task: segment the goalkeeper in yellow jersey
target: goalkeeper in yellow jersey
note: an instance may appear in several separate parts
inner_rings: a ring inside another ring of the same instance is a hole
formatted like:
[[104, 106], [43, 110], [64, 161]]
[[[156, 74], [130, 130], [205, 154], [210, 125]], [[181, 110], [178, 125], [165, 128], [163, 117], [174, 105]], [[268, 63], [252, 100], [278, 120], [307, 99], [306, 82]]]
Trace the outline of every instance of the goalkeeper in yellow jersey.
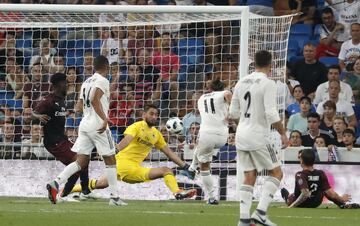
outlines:
[[[118, 179], [127, 183], [139, 183], [154, 180], [160, 178], [164, 178], [165, 183], [174, 195], [177, 200], [193, 197], [196, 193], [196, 189], [186, 190], [181, 190], [178, 186], [177, 182], [172, 170], [168, 167], [150, 168], [142, 167], [141, 164], [148, 155], [154, 146], [165, 154], [168, 158], [181, 167], [185, 176], [189, 166], [178, 157], [167, 145], [160, 131], [154, 127], [156, 125], [158, 117], [158, 110], [156, 106], [150, 104], [145, 106], [143, 116], [143, 120], [130, 125], [124, 132], [124, 137], [117, 146], [119, 153], [116, 154], [117, 173]], [[99, 189], [106, 188], [108, 184], [106, 177], [102, 176], [98, 181], [90, 180], [90, 189]], [[73, 192], [80, 192], [81, 187], [77, 185], [73, 190]]]

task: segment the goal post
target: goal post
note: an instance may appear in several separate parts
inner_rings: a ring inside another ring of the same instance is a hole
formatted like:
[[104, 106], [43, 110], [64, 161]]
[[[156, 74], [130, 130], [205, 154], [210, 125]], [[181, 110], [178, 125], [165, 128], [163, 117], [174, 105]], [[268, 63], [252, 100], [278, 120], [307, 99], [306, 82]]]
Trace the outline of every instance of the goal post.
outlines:
[[[159, 128], [164, 135], [171, 148], [186, 161], [190, 161], [197, 132], [196, 117], [191, 121], [188, 116], [196, 109], [192, 98], [206, 89], [208, 80], [219, 78], [225, 82], [228, 89], [232, 89], [238, 79], [252, 71], [254, 54], [258, 50], [265, 49], [271, 51], [274, 57], [271, 78], [284, 84], [287, 46], [292, 16], [267, 17], [251, 14], [247, 6], [133, 6], [0, 4], [0, 80], [5, 87], [0, 86], [0, 101], [5, 123], [1, 126], [3, 133], [0, 143], [0, 184], [6, 184], [0, 195], [16, 195], [11, 188], [23, 182], [31, 187], [29, 177], [40, 187], [56, 174], [63, 166], [52, 158], [42, 146], [42, 135], [35, 122], [29, 119], [29, 114], [41, 97], [50, 91], [47, 85], [51, 74], [58, 72], [66, 72], [69, 83], [67, 101], [68, 113], [66, 121], [66, 132], [71, 139], [76, 140], [77, 130], [81, 116], [75, 112], [74, 103], [78, 97], [80, 84], [93, 73], [92, 59], [100, 54], [106, 56], [111, 64], [109, 76], [111, 96], [111, 104], [109, 116], [113, 124], [111, 128], [115, 140], [119, 142], [126, 126], [141, 118], [141, 109], [147, 102], [155, 102], [161, 110]], [[216, 159], [212, 169], [219, 198], [223, 200], [236, 200], [237, 184], [235, 173], [240, 167], [231, 156], [229, 149], [220, 149], [216, 154]], [[119, 182], [125, 198], [136, 199], [166, 199], [172, 196], [160, 180], [146, 184], [130, 185]], [[183, 117], [186, 129], [185, 134], [180, 136], [168, 134], [164, 129], [164, 122], [174, 114]], [[145, 165], [176, 167], [162, 153], [155, 150], [146, 158]], [[179, 184], [186, 186], [194, 186], [201, 191], [201, 180], [190, 181], [178, 175]], [[101, 161], [92, 161], [90, 172], [90, 177], [98, 177], [102, 167]], [[283, 118], [285, 93], [280, 88], [277, 96], [278, 106]], [[21, 196], [45, 196], [45, 191], [36, 191], [26, 190]], [[10, 170], [11, 166], [22, 167], [18, 174]], [[139, 188], [138, 197], [126, 192]], [[44, 172], [38, 175], [30, 174], [33, 170]], [[278, 143], [276, 134], [273, 140]], [[33, 85], [42, 83], [39, 87]]]

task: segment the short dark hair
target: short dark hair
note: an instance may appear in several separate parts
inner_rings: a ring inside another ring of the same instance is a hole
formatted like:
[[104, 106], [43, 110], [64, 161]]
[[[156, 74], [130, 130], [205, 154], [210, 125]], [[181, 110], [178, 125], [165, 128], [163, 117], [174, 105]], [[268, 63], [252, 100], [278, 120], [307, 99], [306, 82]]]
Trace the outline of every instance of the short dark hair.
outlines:
[[319, 122], [320, 120], [320, 115], [318, 113], [314, 112], [310, 112], [307, 116], [307, 119], [312, 118], [317, 118]]
[[341, 69], [339, 65], [334, 64], [328, 67], [328, 71], [329, 73], [330, 69], [335, 69], [339, 71], [339, 73], [341, 73]]
[[311, 106], [312, 103], [311, 98], [310, 98], [307, 96], [303, 96], [300, 98], [300, 102], [304, 101], [302, 100], [307, 100]]
[[64, 81], [66, 81], [66, 75], [62, 73], [55, 73], [55, 74], [51, 76], [50, 81], [52, 85], [56, 85], [61, 82]]
[[266, 50], [260, 50], [255, 53], [255, 67], [261, 67], [259, 68], [270, 66], [272, 61], [272, 56], [270, 52]]
[[336, 112], [337, 107], [336, 109], [336, 104], [332, 101], [331, 100], [327, 100], [323, 105], [324, 110], [326, 106], [327, 107], [334, 109]]
[[158, 107], [154, 104], [150, 103], [149, 103], [145, 105], [144, 108], [144, 112], [147, 112], [151, 109], [156, 109], [158, 113], [159, 111]]
[[343, 133], [344, 134], [351, 134], [354, 138], [355, 136], [356, 138], [355, 133], [352, 129], [348, 128], [344, 130]]
[[331, 13], [329, 14], [334, 15], [333, 10], [329, 7], [327, 7], [323, 9], [321, 13], [321, 15]]
[[301, 138], [302, 134], [299, 130], [295, 130], [291, 131], [289, 138], [290, 137], [295, 133], [298, 133], [300, 136]]
[[311, 149], [303, 149], [301, 152], [301, 158], [304, 164], [304, 165], [309, 166], [313, 166], [315, 161], [315, 154], [313, 150]]
[[95, 58], [93, 63], [95, 71], [102, 70], [109, 68], [109, 63], [108, 59], [104, 56], [102, 55], [100, 55]]
[[211, 89], [214, 91], [220, 91], [224, 90], [225, 86], [225, 85], [220, 79], [216, 79], [212, 81], [210, 85]]

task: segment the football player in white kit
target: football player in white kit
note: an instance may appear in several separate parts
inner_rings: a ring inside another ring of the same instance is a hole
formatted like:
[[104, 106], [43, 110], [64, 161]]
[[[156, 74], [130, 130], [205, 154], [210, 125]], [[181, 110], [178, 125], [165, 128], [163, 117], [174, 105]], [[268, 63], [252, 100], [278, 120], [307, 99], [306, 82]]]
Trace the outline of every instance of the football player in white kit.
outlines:
[[77, 152], [77, 160], [66, 167], [55, 179], [47, 185], [49, 199], [52, 203], [56, 204], [56, 197], [59, 188], [59, 184], [66, 182], [69, 177], [75, 173], [88, 166], [89, 161], [89, 157], [93, 149], [96, 148], [98, 153], [103, 157], [106, 166], [105, 173], [108, 180], [110, 191], [110, 198], [109, 205], [127, 205], [119, 197], [117, 186], [117, 175], [116, 170], [115, 147], [108, 125], [108, 121], [109, 99], [110, 95], [109, 86], [109, 81], [105, 78], [109, 71], [109, 63], [107, 58], [100, 55], [94, 59], [94, 65], [95, 73], [82, 84], [80, 95], [79, 105], [82, 105], [84, 116], [79, 126], [79, 135], [72, 149], [75, 152]]
[[225, 85], [219, 79], [212, 81], [210, 86], [211, 92], [202, 95], [199, 99], [197, 104], [201, 118], [201, 122], [198, 141], [191, 166], [190, 166], [188, 171], [195, 172], [200, 163], [200, 173], [205, 192], [208, 196], [208, 200], [207, 203], [211, 205], [217, 205], [218, 201], [214, 195], [213, 180], [210, 170], [210, 162], [211, 164], [214, 149], [222, 147], [226, 144], [228, 137], [228, 124], [227, 120], [229, 111], [229, 105], [231, 100], [232, 94], [230, 91], [224, 90]]
[[[277, 87], [274, 81], [266, 77], [270, 75], [272, 58], [271, 53], [264, 50], [262, 50], [255, 53], [255, 72], [240, 79], [236, 85], [230, 107], [230, 118], [239, 119], [236, 134], [236, 144], [238, 160], [244, 171], [244, 180], [240, 188], [240, 220], [237, 226], [250, 226], [252, 220], [260, 224], [270, 226], [277, 225], [270, 221], [266, 214], [269, 205], [273, 198], [273, 196], [278, 189], [283, 175], [280, 167], [280, 163], [272, 146], [269, 139], [271, 126], [280, 133], [283, 147], [288, 144], [288, 139], [285, 133], [286, 131], [279, 116], [277, 106]], [[252, 202], [253, 192], [253, 188], [257, 177], [257, 173], [265, 169], [269, 171], [269, 176], [264, 183], [263, 188], [257, 208], [250, 218], [250, 210]]]

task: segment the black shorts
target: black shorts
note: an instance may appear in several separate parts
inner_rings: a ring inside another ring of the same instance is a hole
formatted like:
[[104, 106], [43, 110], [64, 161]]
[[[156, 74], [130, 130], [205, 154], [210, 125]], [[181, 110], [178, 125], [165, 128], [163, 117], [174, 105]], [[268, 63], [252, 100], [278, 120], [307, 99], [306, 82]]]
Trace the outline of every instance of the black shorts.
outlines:
[[47, 149], [54, 157], [65, 165], [68, 165], [74, 161], [76, 156], [76, 153], [71, 150], [73, 144], [72, 142], [68, 140], [64, 140], [51, 147], [47, 148]]

